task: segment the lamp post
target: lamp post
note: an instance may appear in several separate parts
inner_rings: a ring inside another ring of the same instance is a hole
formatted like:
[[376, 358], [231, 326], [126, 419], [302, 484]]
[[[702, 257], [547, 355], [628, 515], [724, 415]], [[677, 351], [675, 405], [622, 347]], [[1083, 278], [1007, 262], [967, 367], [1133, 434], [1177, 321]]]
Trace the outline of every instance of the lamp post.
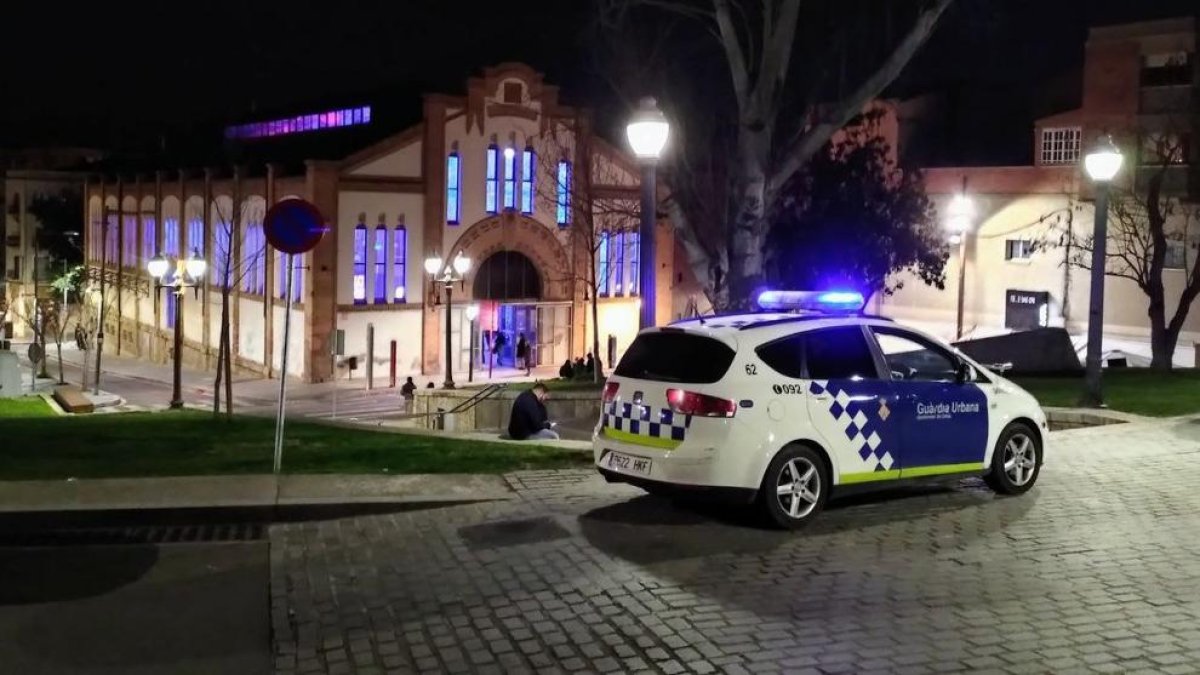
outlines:
[[966, 194], [966, 178], [964, 177], [962, 192], [954, 196], [949, 206], [948, 211], [947, 228], [951, 231], [950, 242], [958, 245], [959, 266], [956, 321], [956, 340], [961, 339], [963, 334], [964, 314], [966, 258], [966, 241], [973, 222], [973, 217], [975, 212], [973, 200]]
[[656, 181], [656, 166], [669, 136], [669, 124], [653, 98], [647, 97], [641, 100], [638, 108], [626, 127], [628, 141], [641, 166], [641, 189], [639, 249], [640, 256], [638, 277], [642, 302], [639, 314], [639, 328], [643, 329], [655, 325], [655, 301], [656, 263], [655, 259]]
[[169, 257], [159, 254], [147, 262], [147, 271], [154, 280], [156, 296], [159, 289], [165, 288], [176, 295], [173, 320], [174, 330], [173, 378], [173, 390], [169, 408], [176, 409], [183, 407], [181, 392], [181, 373], [183, 342], [183, 320], [182, 307], [185, 288], [195, 288], [197, 294], [207, 267], [206, 261], [194, 250], [187, 259]]
[[452, 261], [448, 263], [436, 255], [425, 260], [424, 267], [434, 283], [441, 283], [446, 295], [445, 355], [445, 377], [443, 385], [444, 389], [455, 389], [452, 371], [452, 328], [451, 317], [453, 284], [462, 282], [470, 268], [471, 261], [460, 251]]
[[1084, 169], [1096, 186], [1096, 190], [1088, 323], [1084, 404], [1095, 407], [1103, 407], [1102, 376], [1101, 361], [1104, 312], [1104, 303], [1109, 185], [1123, 164], [1123, 156], [1110, 137], [1106, 135], [1084, 159]]
[[469, 384], [473, 382], [473, 369], [475, 356], [476, 322], [479, 312], [479, 306], [476, 304], [467, 305], [465, 312], [469, 323], [469, 351], [468, 380]]

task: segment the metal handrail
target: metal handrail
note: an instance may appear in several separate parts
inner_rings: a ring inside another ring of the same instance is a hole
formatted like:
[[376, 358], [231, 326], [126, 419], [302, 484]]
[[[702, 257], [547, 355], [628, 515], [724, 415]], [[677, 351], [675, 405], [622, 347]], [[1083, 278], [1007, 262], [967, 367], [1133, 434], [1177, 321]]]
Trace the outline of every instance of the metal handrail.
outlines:
[[476, 405], [489, 398], [494, 394], [502, 390], [507, 388], [507, 384], [490, 384], [473, 396], [457, 405], [453, 408], [442, 414], [452, 414], [466, 411], [472, 408]]

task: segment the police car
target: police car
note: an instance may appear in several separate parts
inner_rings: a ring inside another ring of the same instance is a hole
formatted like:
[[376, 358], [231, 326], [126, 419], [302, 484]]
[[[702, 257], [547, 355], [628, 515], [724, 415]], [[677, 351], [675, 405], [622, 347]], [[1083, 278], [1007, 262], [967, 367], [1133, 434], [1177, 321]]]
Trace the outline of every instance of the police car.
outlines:
[[705, 493], [759, 505], [778, 526], [795, 529], [815, 519], [830, 497], [853, 490], [885, 488], [907, 480], [979, 475], [999, 494], [1023, 494], [1035, 484], [1042, 462], [1048, 422], [1032, 395], [935, 338], [887, 319], [860, 315], [863, 299], [858, 293], [767, 291], [759, 296], [762, 313], [693, 318], [642, 331], [628, 349], [604, 387], [601, 416], [593, 435], [595, 465], [608, 481], [633, 484], [654, 493]]

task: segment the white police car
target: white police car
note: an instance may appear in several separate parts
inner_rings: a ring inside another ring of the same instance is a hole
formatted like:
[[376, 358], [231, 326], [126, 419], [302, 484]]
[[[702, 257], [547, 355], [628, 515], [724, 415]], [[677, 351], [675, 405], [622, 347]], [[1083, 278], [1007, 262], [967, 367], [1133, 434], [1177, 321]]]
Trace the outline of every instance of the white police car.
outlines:
[[593, 435], [595, 465], [610, 482], [626, 482], [656, 493], [709, 493], [759, 505], [780, 527], [797, 528], [814, 519], [829, 498], [851, 490], [884, 488], [905, 480], [981, 475], [996, 492], [1016, 495], [1031, 489], [1039, 474], [1047, 430], [1045, 415], [1033, 396], [933, 337], [882, 318], [856, 315], [864, 302], [858, 293], [767, 291], [758, 298], [764, 310], [793, 310], [696, 318], [642, 331], [625, 353], [604, 387], [601, 418]]

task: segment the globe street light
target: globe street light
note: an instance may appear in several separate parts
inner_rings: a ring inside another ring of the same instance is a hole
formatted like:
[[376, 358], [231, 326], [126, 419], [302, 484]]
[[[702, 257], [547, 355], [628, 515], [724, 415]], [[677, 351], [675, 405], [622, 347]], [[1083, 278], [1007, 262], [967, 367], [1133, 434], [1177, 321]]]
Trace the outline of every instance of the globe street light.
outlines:
[[1123, 156], [1110, 137], [1105, 135], [1084, 158], [1084, 169], [1096, 186], [1090, 289], [1086, 361], [1084, 404], [1095, 407], [1103, 407], [1102, 376], [1101, 367], [1104, 303], [1109, 184], [1121, 168]]
[[434, 283], [441, 283], [446, 295], [445, 379], [443, 385], [444, 389], [455, 389], [452, 371], [452, 330], [451, 317], [453, 284], [463, 282], [471, 264], [470, 258], [466, 257], [460, 251], [448, 265], [440, 256], [435, 255], [425, 260], [424, 267]]
[[641, 211], [639, 240], [640, 256], [638, 277], [642, 302], [639, 314], [639, 327], [643, 329], [655, 325], [656, 264], [655, 260], [656, 180], [656, 166], [668, 139], [670, 127], [668, 122], [653, 98], [647, 97], [640, 101], [639, 107], [627, 125], [626, 131], [629, 143], [641, 166]]
[[183, 318], [182, 307], [185, 287], [196, 289], [197, 295], [207, 269], [207, 261], [194, 249], [191, 255], [184, 259], [173, 258], [159, 254], [147, 261], [147, 271], [154, 280], [156, 295], [159, 289], [165, 288], [176, 296], [173, 311], [174, 339], [173, 372], [173, 390], [170, 408], [177, 409], [183, 406], [181, 391], [181, 373], [183, 342]]
[[974, 202], [966, 193], [966, 178], [964, 177], [962, 192], [953, 197], [948, 207], [946, 225], [950, 233], [950, 242], [958, 246], [959, 268], [956, 322], [956, 339], [961, 339], [963, 333], [966, 261], [966, 240], [973, 224], [975, 212]]

